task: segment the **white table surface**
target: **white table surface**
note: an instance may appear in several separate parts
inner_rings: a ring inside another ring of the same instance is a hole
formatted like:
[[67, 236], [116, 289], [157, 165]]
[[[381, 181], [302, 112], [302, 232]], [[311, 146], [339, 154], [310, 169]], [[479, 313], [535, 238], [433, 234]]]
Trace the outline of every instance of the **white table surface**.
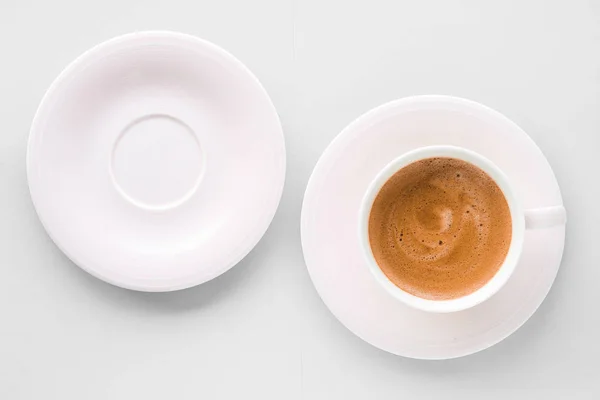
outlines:
[[[210, 399], [214, 398], [307, 399], [431, 399], [444, 398], [483, 399], [600, 399], [600, 262], [597, 257], [600, 223], [598, 154], [600, 149], [600, 1], [529, 1], [239, 0], [120, 0], [84, 1], [0, 0], [0, 399]], [[462, 359], [438, 362], [417, 361], [390, 355], [366, 344], [343, 327], [324, 306], [311, 283], [305, 267], [300, 244], [299, 220], [304, 187], [320, 154], [339, 131], [358, 115], [384, 102], [411, 94], [449, 94], [477, 100], [506, 114], [532, 136], [554, 167], [569, 215], [564, 261], [552, 291], [535, 315], [510, 338], [488, 350]], [[287, 179], [281, 205], [267, 234], [250, 255], [228, 273], [200, 287], [169, 294], [137, 293], [114, 287], [93, 278], [72, 264], [52, 243], [38, 221], [27, 191], [25, 155], [29, 126], [42, 95], [60, 70], [87, 48], [119, 34], [146, 29], [178, 30], [203, 37], [231, 51], [257, 75], [273, 98], [284, 127], [288, 156]]]

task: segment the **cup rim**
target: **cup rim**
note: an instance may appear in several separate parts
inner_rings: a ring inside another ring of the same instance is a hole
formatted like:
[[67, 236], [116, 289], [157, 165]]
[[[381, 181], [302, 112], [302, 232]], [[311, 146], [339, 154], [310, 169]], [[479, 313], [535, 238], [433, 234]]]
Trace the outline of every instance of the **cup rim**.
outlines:
[[[473, 151], [462, 147], [447, 145], [421, 147], [407, 152], [394, 159], [379, 172], [370, 184], [363, 198], [359, 214], [359, 240], [369, 269], [376, 280], [387, 292], [397, 299], [414, 308], [424, 311], [442, 313], [454, 312], [471, 308], [490, 298], [504, 286], [516, 268], [523, 247], [525, 228], [524, 211], [507, 177], [502, 170], [487, 158]], [[414, 162], [433, 157], [447, 157], [459, 159], [470, 163], [481, 169], [492, 178], [501, 190], [508, 204], [512, 222], [512, 236], [508, 252], [501, 266], [494, 276], [485, 284], [474, 292], [459, 298], [447, 300], [435, 300], [420, 298], [401, 289], [391, 282], [378, 266], [372, 251], [369, 240], [368, 227], [371, 209], [376, 197], [383, 186], [396, 172]]]

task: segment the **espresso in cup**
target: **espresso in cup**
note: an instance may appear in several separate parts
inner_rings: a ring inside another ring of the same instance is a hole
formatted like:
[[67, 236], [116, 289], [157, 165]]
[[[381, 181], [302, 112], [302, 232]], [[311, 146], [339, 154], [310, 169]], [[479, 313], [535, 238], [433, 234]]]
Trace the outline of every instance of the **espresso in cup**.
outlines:
[[434, 157], [416, 161], [402, 168], [387, 180], [376, 196], [368, 217], [368, 239], [375, 260], [380, 269], [395, 286], [412, 295], [428, 300], [450, 300], [466, 296], [478, 290], [494, 277], [504, 262], [510, 247], [512, 236], [512, 220], [508, 203], [502, 191], [493, 179], [479, 167], [460, 159], [445, 157]]

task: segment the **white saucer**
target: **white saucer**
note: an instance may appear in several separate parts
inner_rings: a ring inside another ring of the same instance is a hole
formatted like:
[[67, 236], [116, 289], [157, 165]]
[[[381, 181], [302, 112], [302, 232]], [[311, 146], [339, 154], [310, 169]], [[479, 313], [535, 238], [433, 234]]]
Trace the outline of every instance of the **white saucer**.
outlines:
[[[391, 102], [368, 112], [344, 129], [327, 148], [317, 164], [308, 184], [302, 210], [302, 244], [306, 263], [313, 282], [322, 299], [336, 317], [349, 329], [368, 343], [394, 354], [421, 359], [446, 359], [468, 355], [487, 348], [501, 341], [521, 326], [535, 311], [548, 293], [559, 268], [564, 246], [565, 225], [546, 229], [527, 231], [521, 260], [512, 277], [501, 291], [485, 302], [469, 310], [446, 314], [433, 314], [410, 308], [389, 295], [372, 277], [361, 252], [358, 237], [359, 206], [369, 184], [381, 169], [398, 156], [417, 147], [433, 145], [456, 145], [476, 151], [488, 158], [504, 171], [513, 184], [523, 206], [527, 208], [562, 205], [559, 187], [549, 164], [537, 146], [519, 127], [497, 112], [471, 101], [445, 96], [420, 96]], [[431, 118], [430, 110], [436, 110], [435, 118]]]
[[217, 46], [189, 35], [167, 32], [145, 32], [121, 36], [94, 47], [69, 65], [53, 83], [41, 103], [32, 124], [27, 155], [27, 172], [32, 199], [44, 227], [57, 245], [71, 260], [96, 277], [118, 286], [142, 291], [170, 291], [194, 286], [218, 276], [240, 261], [258, 242], [271, 222], [281, 197], [285, 174], [285, 147], [281, 126], [275, 109], [263, 87], [242, 63]]

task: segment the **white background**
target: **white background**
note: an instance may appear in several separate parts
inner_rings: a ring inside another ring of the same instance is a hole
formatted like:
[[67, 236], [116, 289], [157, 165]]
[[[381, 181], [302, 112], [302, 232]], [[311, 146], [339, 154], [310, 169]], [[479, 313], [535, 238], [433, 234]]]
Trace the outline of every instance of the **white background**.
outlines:
[[[118, 0], [84, 1], [0, 0], [0, 399], [210, 399], [215, 398], [314, 399], [545, 398], [600, 399], [600, 263], [598, 259], [600, 224], [598, 152], [600, 148], [600, 1], [546, 1], [222, 0]], [[564, 261], [552, 291], [535, 315], [512, 336], [489, 350], [461, 359], [439, 362], [414, 361], [387, 354], [354, 337], [329, 313], [312, 286], [304, 264], [300, 243], [299, 220], [304, 187], [320, 154], [343, 127], [370, 108], [401, 96], [436, 93], [455, 95], [479, 101], [507, 115], [532, 136], [554, 167], [569, 215]], [[89, 47], [119, 34], [146, 29], [170, 29], [198, 35], [231, 51], [259, 77], [274, 101], [283, 123], [288, 153], [287, 179], [281, 205], [267, 234], [250, 255], [227, 274], [199, 287], [175, 293], [151, 294], [126, 291], [96, 280], [72, 264], [51, 242], [38, 221], [28, 194], [25, 170], [26, 141], [31, 120], [45, 90], [64, 66]]]

